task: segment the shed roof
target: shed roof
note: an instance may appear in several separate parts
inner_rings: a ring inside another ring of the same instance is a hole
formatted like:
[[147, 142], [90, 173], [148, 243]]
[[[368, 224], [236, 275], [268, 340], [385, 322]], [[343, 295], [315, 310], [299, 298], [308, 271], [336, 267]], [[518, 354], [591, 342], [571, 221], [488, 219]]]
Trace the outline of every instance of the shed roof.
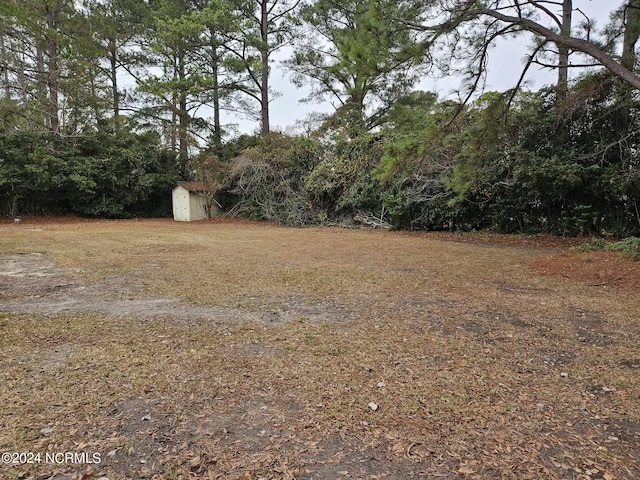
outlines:
[[207, 191], [210, 189], [202, 182], [191, 182], [181, 181], [176, 183], [177, 184], [173, 186], [175, 187], [180, 186], [191, 192], [202, 192]]

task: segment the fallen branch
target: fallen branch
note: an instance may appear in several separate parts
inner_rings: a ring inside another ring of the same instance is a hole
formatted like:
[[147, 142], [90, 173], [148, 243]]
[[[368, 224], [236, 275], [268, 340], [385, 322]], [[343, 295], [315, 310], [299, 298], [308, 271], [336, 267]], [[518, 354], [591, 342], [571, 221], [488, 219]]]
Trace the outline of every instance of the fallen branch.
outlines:
[[622, 278], [623, 277], [618, 277], [611, 280], [605, 282], [594, 284], [588, 284], [587, 286], [595, 287], [604, 286], [608, 285], [608, 284], [616, 282], [621, 280]]
[[354, 216], [354, 221], [370, 226], [374, 228], [384, 228], [386, 229], [391, 228], [391, 224], [384, 219], [382, 215], [378, 217], [369, 212], [367, 213], [361, 213]]

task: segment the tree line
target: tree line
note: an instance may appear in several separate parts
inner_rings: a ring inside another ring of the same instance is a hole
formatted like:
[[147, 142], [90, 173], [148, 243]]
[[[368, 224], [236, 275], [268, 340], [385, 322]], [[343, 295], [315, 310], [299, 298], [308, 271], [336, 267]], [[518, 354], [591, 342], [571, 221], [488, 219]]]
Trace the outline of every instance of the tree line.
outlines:
[[[227, 212], [294, 225], [353, 220], [408, 229], [490, 228], [502, 231], [550, 231], [562, 234], [630, 235], [640, 232], [640, 182], [638, 150], [638, 93], [640, 86], [636, 46], [640, 31], [640, 0], [625, 0], [611, 7], [609, 20], [602, 28], [570, 1], [529, 0], [346, 0], [9, 0], [0, 6], [0, 213], [66, 213], [112, 217], [168, 214], [168, 188], [180, 178], [208, 181]], [[293, 136], [271, 131], [269, 106], [276, 95], [269, 82], [276, 52], [286, 47], [291, 54], [282, 64], [296, 85], [311, 86], [308, 101], [331, 101], [336, 111], [309, 121], [305, 133]], [[496, 39], [528, 38], [531, 47], [522, 65], [520, 79], [507, 92], [484, 92], [489, 57]], [[464, 78], [457, 95], [447, 99], [415, 88], [422, 77], [455, 75]], [[257, 134], [232, 138], [222, 120], [224, 111], [240, 112], [259, 122]], [[527, 71], [536, 66], [557, 71], [557, 81], [533, 93], [526, 88]]]

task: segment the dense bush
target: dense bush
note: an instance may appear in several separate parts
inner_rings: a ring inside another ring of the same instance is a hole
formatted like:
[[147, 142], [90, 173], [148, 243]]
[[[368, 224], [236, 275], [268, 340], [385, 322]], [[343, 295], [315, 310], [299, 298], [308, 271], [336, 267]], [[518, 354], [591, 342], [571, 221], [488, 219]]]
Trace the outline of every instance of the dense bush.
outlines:
[[374, 178], [373, 171], [378, 164], [383, 153], [382, 140], [380, 136], [364, 133], [354, 139], [325, 144], [321, 161], [305, 176], [304, 189], [305, 193], [317, 210], [321, 212], [322, 217], [328, 219], [335, 219], [364, 212], [379, 211], [381, 207], [381, 187], [378, 181]]
[[29, 134], [0, 136], [0, 213], [4, 215], [49, 214], [71, 214], [87, 216], [119, 218], [137, 216], [167, 216], [171, 214], [171, 187], [180, 176], [180, 168], [176, 163], [175, 156], [157, 147], [159, 140], [152, 135], [123, 134], [117, 137], [98, 134], [79, 137], [65, 137]]
[[607, 250], [620, 252], [631, 257], [635, 261], [640, 260], [640, 238], [631, 236], [619, 241], [610, 241], [600, 238], [594, 238], [589, 242], [579, 246], [577, 249], [581, 251], [590, 251]]
[[437, 104], [428, 112], [423, 111], [423, 128], [416, 133], [392, 130], [393, 138], [380, 170], [393, 188], [384, 198], [399, 227], [435, 229], [446, 227], [461, 229], [488, 228], [504, 232], [551, 232], [564, 235], [596, 233], [620, 235], [637, 234], [640, 230], [640, 160], [636, 147], [640, 130], [637, 105], [631, 101], [622, 105], [615, 81], [605, 74], [587, 76], [576, 85], [564, 101], [557, 99], [553, 89], [519, 95], [513, 101], [510, 96], [493, 93], [485, 95], [473, 104], [461, 110], [457, 118], [434, 128], [434, 119], [440, 119], [440, 109]]
[[291, 137], [277, 133], [272, 133], [259, 140], [255, 146], [246, 149], [237, 157], [230, 162], [226, 184], [222, 190], [221, 195], [225, 200], [224, 205], [229, 209], [229, 213], [254, 219], [261, 219], [278, 222], [285, 225], [300, 226], [316, 223], [319, 218], [302, 190], [303, 176], [313, 168], [319, 157], [318, 146], [314, 141], [301, 137]]
[[503, 232], [551, 232], [562, 235], [606, 234], [622, 236], [640, 233], [640, 161], [636, 146], [640, 130], [638, 107], [607, 74], [585, 76], [561, 101], [551, 87], [535, 93], [503, 94], [489, 92], [467, 106], [448, 101], [439, 103], [434, 95], [415, 91], [386, 112], [384, 128], [374, 133], [335, 127], [319, 132], [318, 139], [274, 135], [250, 143], [246, 138], [241, 143], [253, 145], [232, 161], [227, 189], [235, 213], [297, 225], [321, 221], [339, 221], [365, 214], [402, 229], [491, 229]]

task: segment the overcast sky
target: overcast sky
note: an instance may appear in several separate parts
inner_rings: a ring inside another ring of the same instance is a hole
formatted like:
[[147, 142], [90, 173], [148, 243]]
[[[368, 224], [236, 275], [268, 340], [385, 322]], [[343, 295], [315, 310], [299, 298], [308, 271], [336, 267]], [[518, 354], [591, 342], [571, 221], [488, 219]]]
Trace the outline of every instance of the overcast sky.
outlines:
[[[271, 125], [273, 130], [295, 129], [311, 112], [333, 112], [331, 104], [299, 103], [309, 92], [305, 89], [299, 89], [289, 82], [287, 73], [274, 64], [271, 81], [273, 89], [282, 95], [271, 102]], [[487, 90], [503, 91], [514, 87], [521, 72], [528, 45], [531, 43], [531, 36], [523, 35], [522, 40], [505, 42], [500, 42], [492, 52], [489, 61], [489, 73], [487, 83]], [[597, 29], [603, 27], [606, 23], [610, 12], [622, 4], [620, 0], [574, 0], [574, 8], [579, 8], [590, 18], [597, 20]], [[417, 88], [436, 92], [441, 98], [445, 98], [461, 86], [460, 78], [450, 77], [442, 79], [425, 79]], [[556, 72], [544, 71], [533, 65], [528, 72], [529, 88], [536, 90], [545, 85], [555, 82]], [[254, 133], [259, 127], [258, 122], [244, 118], [226, 116], [224, 121], [238, 124], [240, 133]], [[580, 14], [574, 14], [574, 25], [580, 22]]]

